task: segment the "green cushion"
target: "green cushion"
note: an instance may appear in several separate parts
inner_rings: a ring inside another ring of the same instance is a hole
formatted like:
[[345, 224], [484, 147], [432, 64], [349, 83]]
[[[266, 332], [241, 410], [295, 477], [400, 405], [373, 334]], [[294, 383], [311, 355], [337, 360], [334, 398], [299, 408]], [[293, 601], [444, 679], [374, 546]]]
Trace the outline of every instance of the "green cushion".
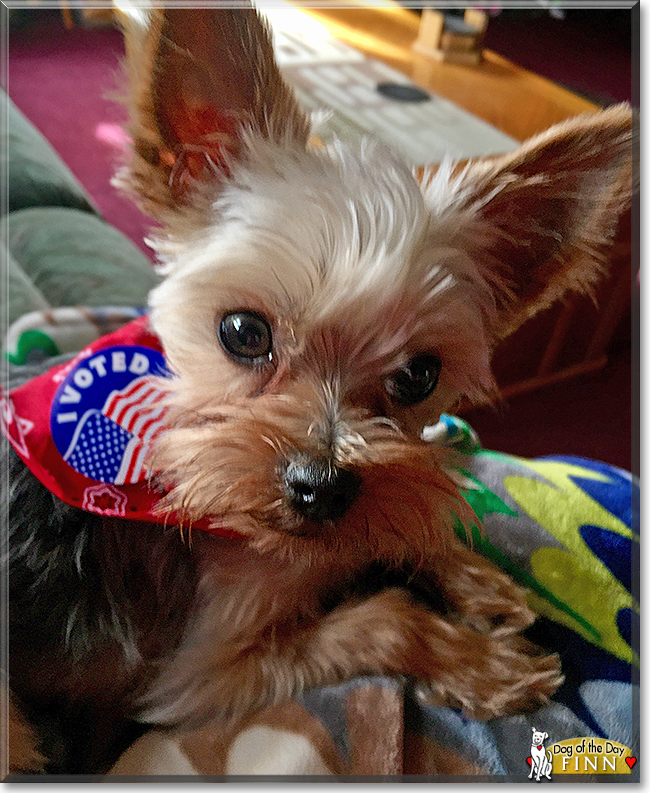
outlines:
[[39, 290], [35, 287], [4, 245], [0, 247], [0, 277], [3, 287], [8, 293], [2, 296], [1, 306], [2, 336], [8, 326], [21, 316], [33, 311], [41, 311], [49, 309], [50, 305]]
[[99, 214], [80, 184], [47, 141], [4, 94], [0, 91], [0, 101], [6, 114], [0, 127], [0, 156], [8, 161], [3, 163], [2, 172], [8, 175], [9, 194], [7, 212], [35, 206], [65, 206]]
[[158, 280], [151, 263], [138, 248], [121, 233], [96, 216], [73, 209], [44, 207], [22, 210], [10, 214], [7, 219], [7, 246], [10, 254], [33, 286], [52, 307], [77, 305], [98, 306], [138, 306], [146, 304], [148, 293]]

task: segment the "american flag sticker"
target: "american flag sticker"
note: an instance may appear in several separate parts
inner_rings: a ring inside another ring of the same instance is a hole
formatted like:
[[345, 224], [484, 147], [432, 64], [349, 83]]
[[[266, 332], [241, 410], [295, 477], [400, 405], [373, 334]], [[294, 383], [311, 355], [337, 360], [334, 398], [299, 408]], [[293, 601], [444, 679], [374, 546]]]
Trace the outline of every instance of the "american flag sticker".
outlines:
[[91, 480], [119, 485], [134, 484], [147, 478], [146, 458], [152, 441], [165, 427], [166, 408], [159, 378], [167, 374], [163, 354], [149, 348], [124, 346], [107, 348], [79, 362], [67, 375], [58, 388], [52, 406], [50, 421], [53, 440], [64, 460], [75, 470]]

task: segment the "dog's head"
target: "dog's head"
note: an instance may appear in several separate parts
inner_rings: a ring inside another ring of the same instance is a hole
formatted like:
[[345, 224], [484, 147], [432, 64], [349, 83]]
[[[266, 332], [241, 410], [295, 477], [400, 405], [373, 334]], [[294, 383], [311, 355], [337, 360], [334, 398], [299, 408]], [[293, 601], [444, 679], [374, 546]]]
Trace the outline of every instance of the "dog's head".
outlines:
[[260, 547], [362, 549], [378, 557], [398, 558], [435, 543], [444, 546], [454, 514], [466, 515], [444, 467], [443, 453], [420, 441], [421, 429], [463, 398], [482, 399], [495, 389], [488, 360], [496, 342], [569, 288], [585, 289], [598, 277], [601, 254], [630, 193], [631, 116], [626, 107], [572, 120], [529, 142], [509, 156], [474, 162], [463, 168], [443, 167], [419, 183], [408, 166], [378, 143], [352, 149], [340, 144], [325, 148], [309, 144], [309, 124], [277, 70], [267, 30], [253, 10], [173, 9], [153, 12], [141, 39], [130, 44], [133, 157], [121, 180], [162, 225], [154, 243], [169, 275], [151, 296], [153, 325], [162, 339], [174, 377], [169, 384], [175, 427], [159, 441], [154, 463], [170, 493], [167, 503], [191, 518], [208, 516], [251, 537]]

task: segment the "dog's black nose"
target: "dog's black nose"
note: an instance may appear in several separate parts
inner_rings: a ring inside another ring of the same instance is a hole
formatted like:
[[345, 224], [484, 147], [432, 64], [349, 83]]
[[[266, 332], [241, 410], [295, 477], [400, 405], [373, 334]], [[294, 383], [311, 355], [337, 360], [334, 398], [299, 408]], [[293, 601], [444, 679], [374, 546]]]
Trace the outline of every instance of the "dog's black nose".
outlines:
[[339, 520], [346, 513], [359, 492], [361, 479], [356, 473], [336, 466], [326, 459], [322, 458], [315, 459], [301, 456], [288, 463], [283, 477], [291, 505], [302, 516], [318, 522]]

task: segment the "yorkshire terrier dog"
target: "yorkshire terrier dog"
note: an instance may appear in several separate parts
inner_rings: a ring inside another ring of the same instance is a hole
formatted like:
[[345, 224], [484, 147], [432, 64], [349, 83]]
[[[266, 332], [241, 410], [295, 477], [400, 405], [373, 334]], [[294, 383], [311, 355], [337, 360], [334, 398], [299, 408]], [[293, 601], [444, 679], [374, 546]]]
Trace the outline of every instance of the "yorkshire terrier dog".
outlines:
[[[44, 737], [55, 720], [71, 749], [21, 729], [33, 745], [32, 771], [49, 756], [52, 768], [80, 771], [104, 770], [123, 739], [122, 727], [133, 721], [189, 730], [212, 720], [231, 722], [304, 690], [365, 674], [407, 675], [425, 686], [430, 700], [483, 720], [545, 704], [562, 680], [558, 659], [536, 648], [520, 634], [534, 619], [522, 592], [508, 577], [462, 542], [453, 528], [473, 516], [454, 481], [451, 452], [421, 439], [422, 429], [461, 401], [487, 399], [495, 390], [489, 362], [495, 343], [568, 290], [588, 290], [602, 272], [604, 252], [631, 193], [631, 111], [623, 106], [567, 121], [503, 157], [443, 166], [421, 178], [381, 144], [320, 146], [274, 60], [269, 31], [253, 9], [172, 9], [151, 11], [146, 26], [131, 29], [128, 40], [132, 157], [117, 179], [159, 223], [152, 242], [167, 276], [151, 295], [150, 325], [163, 347], [170, 375], [157, 378], [166, 405], [165, 428], [151, 441], [147, 486], [159, 493], [158, 522], [137, 521], [72, 506], [51, 493], [11, 452], [11, 692], [36, 730]], [[22, 745], [14, 770], [31, 768]]]

